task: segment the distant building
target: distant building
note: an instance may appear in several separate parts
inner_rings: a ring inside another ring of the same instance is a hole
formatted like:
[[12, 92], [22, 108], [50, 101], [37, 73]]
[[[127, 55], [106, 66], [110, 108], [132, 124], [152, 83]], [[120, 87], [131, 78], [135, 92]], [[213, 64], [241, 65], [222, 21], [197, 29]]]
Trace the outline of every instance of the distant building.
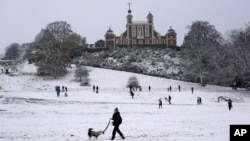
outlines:
[[128, 14], [126, 17], [127, 19], [126, 27], [126, 31], [121, 34], [121, 36], [116, 36], [109, 26], [109, 28], [105, 35], [105, 47], [108, 48], [112, 48], [118, 46], [157, 46], [172, 47], [176, 47], [177, 43], [176, 33], [174, 29], [170, 28], [164, 36], [161, 36], [154, 28], [154, 22], [153, 18], [155, 17], [153, 15], [150, 11], [147, 17], [147, 21], [133, 21], [133, 16], [132, 16], [130, 8], [129, 7]]
[[105, 46], [105, 41], [103, 40], [99, 40], [95, 42], [95, 47], [98, 48], [104, 48]]
[[95, 48], [95, 44], [89, 44], [88, 43], [87, 48]]

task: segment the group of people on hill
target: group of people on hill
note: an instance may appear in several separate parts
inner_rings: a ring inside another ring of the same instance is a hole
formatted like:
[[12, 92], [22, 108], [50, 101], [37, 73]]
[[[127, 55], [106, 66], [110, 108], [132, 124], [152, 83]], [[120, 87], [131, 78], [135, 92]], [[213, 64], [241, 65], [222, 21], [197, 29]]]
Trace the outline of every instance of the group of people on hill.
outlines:
[[[172, 86], [170, 85], [167, 89], [168, 92], [171, 92], [172, 90]], [[179, 84], [178, 86], [178, 90], [180, 93], [181, 89], [181, 86]], [[193, 95], [194, 91], [194, 87], [191, 87], [191, 92]], [[148, 86], [148, 90], [151, 91], [151, 86]]]
[[[130, 94], [133, 100], [135, 93], [133, 92], [137, 90], [132, 86], [128, 87], [130, 88]], [[94, 85], [93, 86], [93, 92], [98, 93], [99, 91], [99, 87]], [[171, 100], [172, 98], [169, 94], [169, 96], [164, 98], [169, 104], [171, 104]], [[230, 111], [232, 108], [232, 100], [230, 99], [228, 100], [227, 100], [228, 102], [228, 106]], [[197, 105], [201, 105], [202, 103], [202, 99], [201, 97], [197, 97]], [[162, 107], [162, 100], [160, 97], [159, 102], [159, 109], [163, 108]], [[172, 87], [170, 86], [169, 85], [168, 91], [170, 92], [172, 91]], [[191, 92], [193, 95], [194, 91], [194, 87], [191, 87]], [[179, 84], [178, 87], [179, 92], [181, 91], [181, 87]], [[151, 86], [148, 86], [148, 90], [151, 91]], [[64, 88], [66, 91], [67, 93], [67, 87], [64, 87]], [[63, 87], [62, 88], [63, 90]]]
[[60, 92], [66, 92], [64, 93], [66, 98], [67, 96], [68, 98], [68, 94], [67, 91], [68, 93], [68, 88], [66, 86], [62, 86], [62, 90], [60, 87], [61, 86], [55, 86], [55, 91], [57, 92], [57, 96], [58, 98], [60, 96]]
[[[122, 122], [122, 118], [119, 111], [117, 107], [114, 109], [114, 113], [111, 119], [112, 121], [113, 119], [113, 126], [114, 126], [112, 134], [111, 140], [114, 140], [115, 138], [116, 132], [120, 135], [122, 139], [126, 139], [125, 138], [122, 132], [120, 131], [119, 126], [120, 126]], [[228, 103], [229, 110], [231, 110], [232, 106], [232, 100], [230, 99], [229, 98]], [[165, 101], [166, 99], [169, 103], [170, 105], [171, 103], [171, 96], [169, 95], [168, 99], [166, 96]], [[162, 101], [163, 100], [159, 99], [159, 109], [163, 108], [162, 107]], [[197, 103], [200, 104], [202, 104], [201, 99], [201, 97], [198, 97], [197, 99]]]
[[1, 69], [2, 73], [10, 74], [9, 69], [5, 69], [5, 71], [3, 68]]
[[[111, 141], [112, 140], [116, 139], [115, 138], [116, 133], [117, 133], [122, 137], [120, 138], [125, 139], [124, 135], [123, 134], [120, 130], [119, 127], [120, 126], [122, 122], [122, 118], [119, 111], [117, 107], [114, 109], [114, 113], [111, 119], [112, 120], [114, 121], [112, 122], [114, 127], [112, 133]], [[169, 96], [164, 98], [170, 105], [171, 103], [172, 98], [170, 94]], [[232, 108], [232, 102], [234, 102], [230, 99], [228, 100], [227, 100], [228, 102], [228, 106], [230, 111]], [[130, 95], [132, 96], [132, 100], [134, 96], [134, 91], [136, 91], [132, 88], [134, 87], [130, 87]], [[202, 100], [201, 97], [197, 97], [197, 105], [201, 105], [202, 104]], [[162, 109], [162, 103], [163, 105], [162, 99], [161, 97], [159, 100], [159, 109]], [[93, 86], [93, 92], [98, 93], [98, 88], [99, 90], [98, 86]], [[192, 87], [191, 86], [191, 90], [192, 94], [194, 92], [194, 88]], [[179, 84], [178, 89], [180, 92], [181, 90], [181, 88]], [[151, 86], [150, 87], [149, 85], [148, 90], [151, 91]], [[171, 86], [168, 88], [171, 93]]]
[[97, 94], [98, 94], [99, 91], [99, 87], [94, 85], [93, 86], [93, 92]]
[[[172, 98], [169, 94], [169, 96], [164, 98], [169, 104], [171, 104], [171, 100]], [[163, 104], [161, 97], [159, 100], [159, 109], [162, 109], [162, 102]]]

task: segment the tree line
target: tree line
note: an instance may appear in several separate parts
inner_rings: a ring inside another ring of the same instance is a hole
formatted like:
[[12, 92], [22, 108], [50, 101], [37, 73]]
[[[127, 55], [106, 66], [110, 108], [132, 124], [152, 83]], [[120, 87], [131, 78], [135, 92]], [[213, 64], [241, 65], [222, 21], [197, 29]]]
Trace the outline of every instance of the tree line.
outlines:
[[188, 26], [188, 32], [184, 39], [182, 46], [183, 52], [183, 61], [185, 69], [184, 74], [192, 81], [200, 83], [201, 85], [205, 85], [206, 83], [222, 85], [226, 86], [235, 85], [242, 87], [250, 87], [250, 23], [247, 24], [245, 28], [241, 29], [235, 30], [228, 32], [228, 39], [223, 39], [221, 34], [215, 29], [215, 27], [208, 22], [204, 21], [197, 21], [192, 23], [192, 25]]
[[[181, 46], [181, 53], [177, 57], [181, 59], [182, 74], [185, 78], [185, 80], [200, 83], [201, 85], [210, 84], [216, 84], [225, 86], [229, 86], [236, 83], [239, 87], [249, 87], [250, 83], [250, 22], [243, 29], [235, 29], [228, 32], [226, 40], [216, 29], [215, 26], [206, 21], [196, 21], [187, 26], [187, 33], [184, 38], [184, 42]], [[10, 59], [17, 60], [21, 56], [34, 62], [38, 69], [38, 74], [49, 75], [56, 77], [61, 76], [67, 73], [67, 68], [72, 61], [78, 57], [82, 56], [87, 45], [86, 38], [82, 37], [78, 34], [72, 31], [71, 25], [64, 21], [57, 21], [48, 24], [36, 37], [34, 42], [27, 47], [24, 52], [23, 46], [17, 43], [12, 44], [6, 48], [5, 56], [1, 59]]]

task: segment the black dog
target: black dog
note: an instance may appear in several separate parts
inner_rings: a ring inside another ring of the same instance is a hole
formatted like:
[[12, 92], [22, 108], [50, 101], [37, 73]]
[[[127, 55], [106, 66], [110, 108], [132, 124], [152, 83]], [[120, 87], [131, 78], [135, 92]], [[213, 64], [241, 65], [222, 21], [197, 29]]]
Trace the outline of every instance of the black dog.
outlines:
[[88, 134], [90, 140], [92, 136], [96, 138], [97, 140], [98, 136], [100, 136], [101, 134], [105, 134], [104, 133], [103, 131], [94, 131], [92, 130], [94, 129], [90, 128], [89, 127]]

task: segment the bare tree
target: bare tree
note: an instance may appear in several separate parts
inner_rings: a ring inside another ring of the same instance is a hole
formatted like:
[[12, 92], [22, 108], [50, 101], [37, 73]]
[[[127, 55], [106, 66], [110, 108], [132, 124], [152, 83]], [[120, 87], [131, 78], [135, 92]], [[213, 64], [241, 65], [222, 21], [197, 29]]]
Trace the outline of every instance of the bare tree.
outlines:
[[38, 74], [49, 75], [56, 77], [59, 76], [66, 74], [67, 70], [67, 67], [71, 60], [70, 59], [70, 54], [73, 49], [71, 47], [75, 41], [76, 40], [70, 40], [70, 37], [67, 43], [65, 43], [65, 40], [72, 35], [73, 32], [72, 32], [70, 24], [69, 24], [65, 21], [57, 21], [55, 22], [49, 23], [45, 29], [43, 30], [36, 36], [35, 41], [37, 44], [38, 48], [35, 52], [32, 57], [35, 62], [35, 64], [38, 68]]
[[132, 76], [128, 79], [127, 86], [128, 87], [137, 87], [138, 88], [139, 87], [139, 83], [138, 79], [134, 76]]
[[231, 76], [231, 81], [233, 81], [237, 82], [239, 86], [246, 87], [246, 85], [250, 84], [250, 38], [250, 22], [246, 27], [245, 29], [235, 30], [231, 31], [229, 40], [227, 44], [227, 55], [226, 53], [227, 62], [231, 65], [229, 65], [227, 70], [230, 70], [226, 73], [229, 73]]
[[55, 21], [57, 22], [53, 22], [47, 25], [46, 30], [47, 30], [54, 36], [55, 40], [60, 42], [64, 42], [67, 37], [71, 34], [72, 34], [71, 25], [69, 24], [65, 21]]
[[12, 44], [5, 49], [6, 50], [5, 53], [4, 59], [7, 60], [17, 60], [20, 56], [20, 46], [21, 48], [20, 44], [16, 43], [14, 43]]
[[183, 46], [185, 54], [185, 60], [184, 64], [186, 69], [184, 73], [190, 77], [193, 81], [197, 81], [201, 84], [203, 85], [205, 83], [204, 80], [205, 78], [206, 80], [209, 74], [209, 71], [212, 67], [212, 62], [210, 62], [211, 57], [213, 57], [213, 52], [217, 50], [217, 46], [219, 46], [222, 39], [219, 33], [215, 28], [214, 26], [209, 24], [208, 22], [200, 21], [196, 21], [190, 26], [188, 26], [188, 34], [185, 36]]
[[81, 65], [77, 65], [77, 67], [75, 71], [75, 78], [81, 82], [82, 82], [82, 78], [86, 78], [84, 79], [88, 78], [89, 75], [89, 71], [86, 67]]

